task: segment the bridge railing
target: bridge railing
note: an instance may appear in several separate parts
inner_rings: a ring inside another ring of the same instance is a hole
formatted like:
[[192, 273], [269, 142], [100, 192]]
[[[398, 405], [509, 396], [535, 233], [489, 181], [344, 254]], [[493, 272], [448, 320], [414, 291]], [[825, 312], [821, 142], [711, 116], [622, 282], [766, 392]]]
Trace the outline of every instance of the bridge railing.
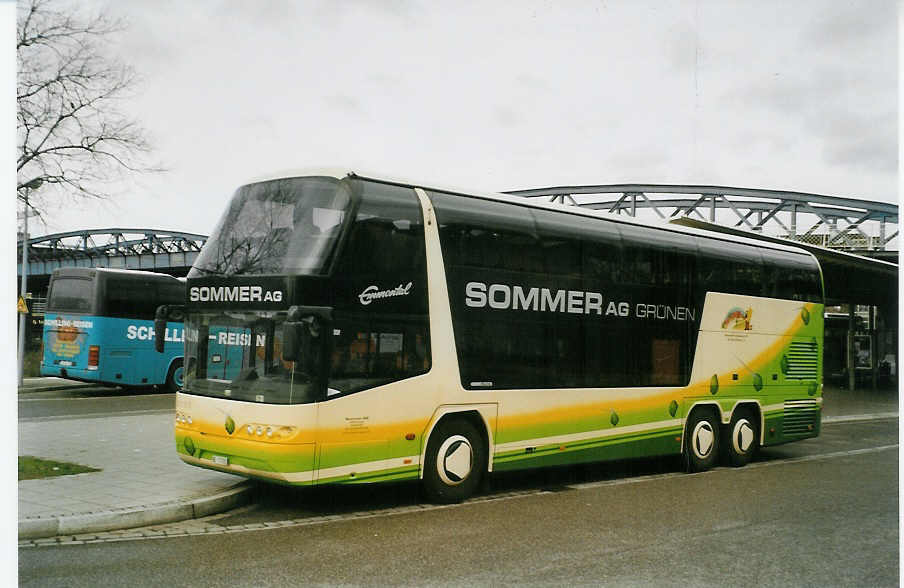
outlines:
[[[29, 275], [48, 275], [55, 269], [63, 267], [104, 267], [124, 269], [161, 270], [191, 267], [207, 239], [206, 235], [150, 229], [132, 229], [112, 228], [66, 232], [30, 238], [28, 255]], [[17, 272], [21, 276], [21, 257], [22, 239], [18, 241]]]

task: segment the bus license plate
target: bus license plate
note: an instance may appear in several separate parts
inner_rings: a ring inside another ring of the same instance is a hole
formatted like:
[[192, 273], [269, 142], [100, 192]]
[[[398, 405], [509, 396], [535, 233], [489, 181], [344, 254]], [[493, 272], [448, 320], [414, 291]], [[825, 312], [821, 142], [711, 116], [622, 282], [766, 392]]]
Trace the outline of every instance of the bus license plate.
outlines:
[[222, 456], [214, 455], [212, 459], [215, 464], [219, 465], [224, 466], [228, 465], [228, 458], [224, 456]]
[[65, 367], [71, 367], [75, 364], [71, 361], [63, 360], [59, 360], [58, 365]]

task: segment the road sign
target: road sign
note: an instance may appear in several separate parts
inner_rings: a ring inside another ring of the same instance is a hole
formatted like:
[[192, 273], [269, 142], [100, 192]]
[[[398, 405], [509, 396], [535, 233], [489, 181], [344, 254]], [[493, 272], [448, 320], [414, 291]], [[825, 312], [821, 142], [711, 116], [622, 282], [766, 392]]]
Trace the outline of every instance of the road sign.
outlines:
[[17, 312], [21, 314], [28, 314], [29, 310], [23, 297], [19, 296], [17, 304]]

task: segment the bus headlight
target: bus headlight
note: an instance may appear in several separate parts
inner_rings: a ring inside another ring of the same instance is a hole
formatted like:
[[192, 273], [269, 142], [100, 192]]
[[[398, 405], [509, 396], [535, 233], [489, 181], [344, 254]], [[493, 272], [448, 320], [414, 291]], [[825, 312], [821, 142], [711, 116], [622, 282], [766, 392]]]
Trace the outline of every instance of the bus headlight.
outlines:
[[245, 426], [244, 430], [247, 435], [253, 437], [265, 437], [274, 440], [281, 440], [288, 439], [294, 436], [298, 430], [297, 427], [267, 424], [251, 423]]

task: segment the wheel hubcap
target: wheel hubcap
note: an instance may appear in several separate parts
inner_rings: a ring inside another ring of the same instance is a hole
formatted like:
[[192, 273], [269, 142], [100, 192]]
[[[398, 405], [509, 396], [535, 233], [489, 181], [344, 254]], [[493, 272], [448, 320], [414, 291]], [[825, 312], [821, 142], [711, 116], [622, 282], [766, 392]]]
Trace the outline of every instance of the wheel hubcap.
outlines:
[[732, 437], [733, 445], [736, 452], [742, 454], [747, 452], [753, 443], [754, 439], [754, 430], [750, 422], [745, 419], [740, 419], [735, 425]]
[[713, 448], [715, 439], [715, 434], [713, 429], [709, 422], [705, 421], [701, 421], [695, 427], [692, 436], [692, 449], [696, 457], [700, 459], [706, 459], [710, 454]]
[[173, 378], [175, 384], [180, 388], [183, 386], [183, 380], [184, 372], [183, 367], [180, 367], [175, 370]]
[[460, 435], [455, 435], [445, 440], [439, 449], [437, 456], [437, 471], [441, 479], [448, 485], [456, 485], [462, 483], [469, 475], [472, 468], [473, 452], [468, 439]]

